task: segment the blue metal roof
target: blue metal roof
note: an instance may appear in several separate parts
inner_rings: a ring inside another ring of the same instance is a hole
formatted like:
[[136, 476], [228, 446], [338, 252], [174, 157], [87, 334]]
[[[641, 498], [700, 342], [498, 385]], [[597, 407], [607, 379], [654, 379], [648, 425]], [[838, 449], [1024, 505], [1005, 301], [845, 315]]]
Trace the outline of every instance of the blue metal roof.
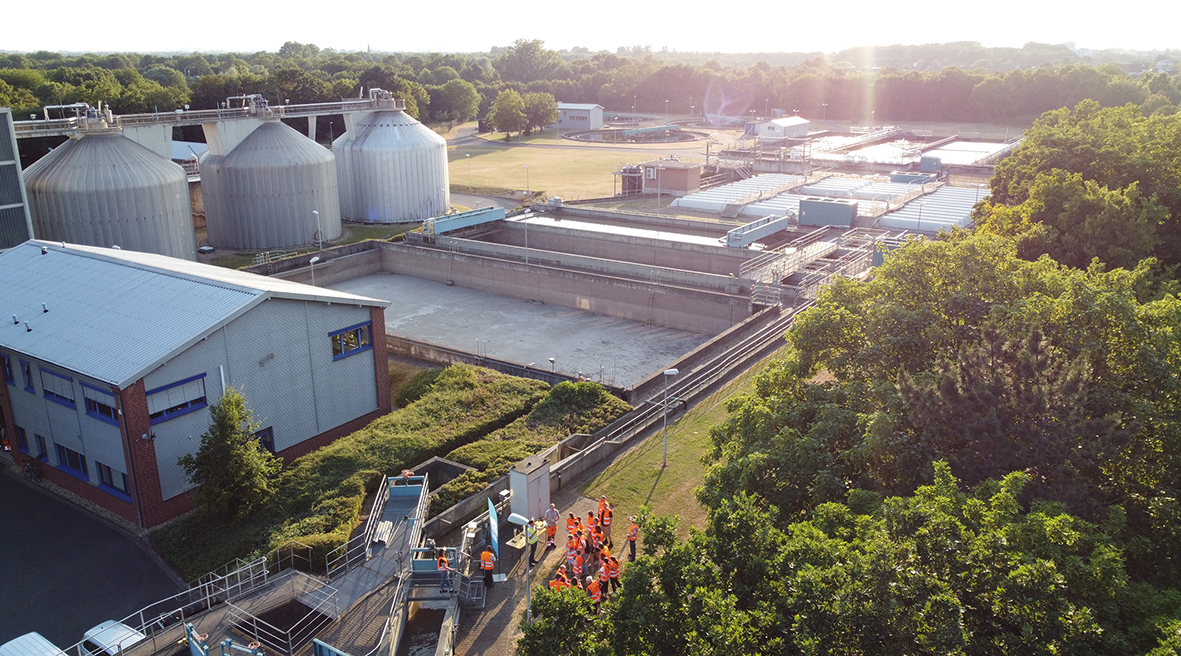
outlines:
[[269, 297], [384, 307], [388, 302], [154, 254], [30, 240], [0, 255], [0, 347], [28, 356], [124, 389], [157, 367]]

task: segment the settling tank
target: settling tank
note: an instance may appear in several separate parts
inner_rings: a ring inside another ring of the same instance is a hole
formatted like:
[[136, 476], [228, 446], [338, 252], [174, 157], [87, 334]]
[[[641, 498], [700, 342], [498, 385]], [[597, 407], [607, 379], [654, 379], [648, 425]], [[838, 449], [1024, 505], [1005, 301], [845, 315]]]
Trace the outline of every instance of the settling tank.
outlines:
[[341, 233], [341, 227], [335, 157], [331, 152], [276, 119], [263, 123], [225, 156], [206, 153], [200, 160], [208, 239], [211, 246], [247, 250], [261, 250], [292, 247], [336, 239]]
[[449, 179], [446, 140], [403, 111], [395, 109], [383, 110], [369, 114], [355, 122], [351, 130], [333, 141], [333, 152], [337, 155], [341, 213], [348, 220], [382, 223], [416, 222], [445, 214], [449, 204]]
[[123, 249], [160, 254], [190, 260], [196, 260], [194, 228], [186, 173], [180, 166], [116, 132], [75, 135], [29, 167], [24, 176], [35, 236], [40, 239], [103, 247], [118, 246]]

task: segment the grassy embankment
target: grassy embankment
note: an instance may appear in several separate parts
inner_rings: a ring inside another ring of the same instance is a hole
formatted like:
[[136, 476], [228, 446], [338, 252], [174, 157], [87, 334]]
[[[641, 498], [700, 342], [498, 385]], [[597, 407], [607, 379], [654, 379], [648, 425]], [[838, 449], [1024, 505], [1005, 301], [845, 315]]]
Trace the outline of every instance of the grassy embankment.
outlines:
[[682, 520], [678, 528], [681, 537], [686, 536], [690, 527], [705, 529], [706, 509], [697, 502], [692, 491], [703, 483], [705, 466], [700, 460], [711, 448], [709, 430], [729, 418], [724, 405], [728, 399], [753, 392], [755, 378], [771, 360], [782, 356], [782, 351], [777, 351], [674, 420], [670, 417], [668, 429], [668, 465], [661, 469], [663, 433], [659, 428], [643, 442], [613, 462], [603, 471], [582, 485], [578, 491], [594, 500], [605, 494], [615, 507], [616, 516], [623, 519], [638, 512], [641, 505], [650, 505], [656, 514], [680, 515]]
[[[248, 516], [238, 519], [207, 517], [195, 512], [152, 532], [153, 546], [188, 580], [237, 558], [258, 555], [294, 539], [312, 547], [315, 564], [323, 568], [324, 554], [343, 543], [359, 521], [364, 495], [379, 485], [382, 474], [392, 474], [433, 457], [452, 454], [461, 447], [497, 436], [494, 444], [477, 449], [493, 466], [518, 443], [539, 444], [561, 432], [552, 426], [576, 425], [599, 412], [551, 397], [544, 383], [500, 374], [489, 370], [459, 365], [440, 372], [418, 400], [325, 447], [294, 461], [284, 471], [272, 500]], [[539, 427], [544, 439], [531, 431]], [[509, 426], [517, 426], [510, 431], [499, 432]]]

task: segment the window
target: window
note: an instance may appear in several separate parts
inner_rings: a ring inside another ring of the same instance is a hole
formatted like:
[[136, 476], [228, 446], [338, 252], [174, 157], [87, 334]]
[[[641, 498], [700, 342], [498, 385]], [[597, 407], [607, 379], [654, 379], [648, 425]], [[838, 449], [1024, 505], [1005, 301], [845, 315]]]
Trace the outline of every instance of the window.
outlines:
[[114, 397], [111, 393], [89, 385], [80, 381], [85, 407], [86, 415], [118, 427], [118, 420], [115, 405]]
[[18, 449], [22, 452], [27, 454], [29, 448], [26, 430], [16, 425], [17, 441]]
[[73, 450], [59, 444], [56, 445], [58, 462], [58, 468], [76, 477], [86, 481], [89, 480], [86, 467], [86, 461], [85, 456]]
[[44, 398], [66, 406], [72, 408], [76, 407], [74, 399], [73, 383], [72, 378], [44, 369], [40, 367], [41, 378]]
[[106, 465], [96, 461], [95, 465], [99, 476], [100, 484], [100, 488], [128, 501], [132, 500], [127, 494], [127, 482], [125, 474]]
[[255, 437], [259, 439], [261, 445], [272, 454], [276, 453], [273, 431], [273, 427], [267, 427], [255, 433]]
[[35, 434], [35, 440], [38, 448], [37, 459], [43, 461], [47, 461], [48, 457], [47, 451], [46, 438], [43, 436]]
[[15, 385], [13, 369], [10, 356], [6, 354], [0, 354], [0, 358], [2, 358], [3, 370], [4, 378], [7, 383]]
[[366, 322], [330, 334], [334, 360], [338, 360], [372, 348], [370, 336], [371, 328], [371, 322]]
[[155, 424], [166, 421], [181, 415], [198, 410], [207, 406], [205, 386], [204, 380], [207, 374], [200, 375], [148, 391], [147, 396], [150, 423]]
[[21, 368], [23, 378], [24, 388], [27, 392], [35, 393], [35, 389], [33, 381], [32, 372], [29, 362], [20, 359], [19, 363]]

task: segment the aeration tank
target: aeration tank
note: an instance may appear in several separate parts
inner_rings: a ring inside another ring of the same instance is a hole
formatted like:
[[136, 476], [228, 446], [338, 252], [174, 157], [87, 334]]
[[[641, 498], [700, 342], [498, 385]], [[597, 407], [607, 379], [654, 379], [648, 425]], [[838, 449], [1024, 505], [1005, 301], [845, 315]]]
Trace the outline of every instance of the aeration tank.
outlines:
[[206, 154], [200, 159], [209, 243], [216, 247], [249, 250], [258, 250], [293, 247], [334, 239], [342, 235], [337, 184], [336, 159], [332, 153], [278, 120], [264, 122], [226, 155]]
[[342, 217], [350, 220], [381, 223], [416, 222], [446, 213], [449, 203], [449, 179], [446, 144], [443, 138], [401, 110], [380, 110], [359, 119], [351, 130], [333, 141], [333, 152], [337, 155], [341, 210]]
[[29, 167], [24, 175], [35, 236], [41, 239], [104, 247], [118, 246], [123, 249], [160, 254], [190, 260], [196, 260], [194, 231], [187, 177], [182, 167], [116, 132], [77, 134]]

